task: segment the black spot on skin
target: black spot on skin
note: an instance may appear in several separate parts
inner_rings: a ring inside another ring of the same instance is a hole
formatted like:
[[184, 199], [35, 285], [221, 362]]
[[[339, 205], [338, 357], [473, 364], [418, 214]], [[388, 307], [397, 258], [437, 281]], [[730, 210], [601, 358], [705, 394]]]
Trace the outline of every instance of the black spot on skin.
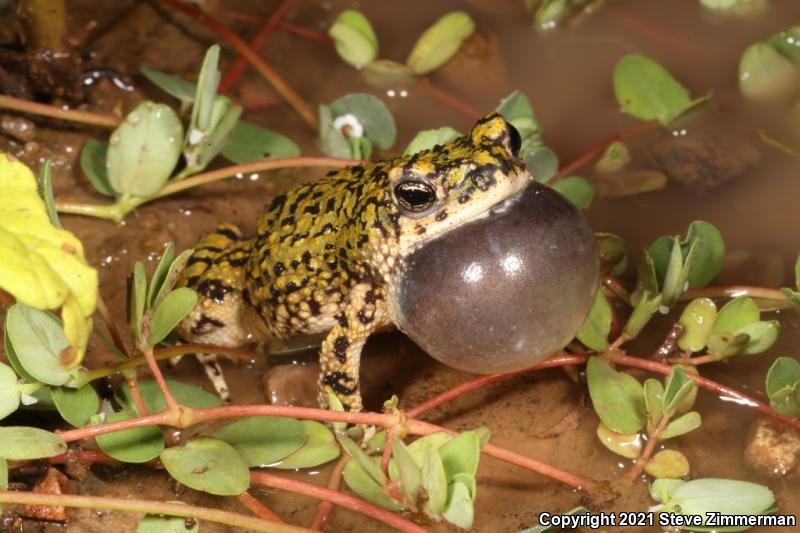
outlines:
[[231, 240], [238, 240], [240, 236], [233, 230], [229, 228], [217, 228], [214, 233], [226, 237]]
[[344, 315], [340, 315], [336, 318], [339, 324], [342, 328], [347, 328], [349, 324], [347, 317]]
[[319, 213], [320, 209], [319, 205], [315, 204], [313, 204], [308, 206], [304, 209], [304, 213], [310, 214], [314, 214], [315, 215]]
[[206, 257], [193, 255], [187, 260], [186, 267], [199, 263], [203, 263], [210, 266], [214, 263], [213, 259]]
[[375, 292], [371, 290], [366, 293], [365, 298], [365, 302], [369, 304], [374, 304], [377, 300], [377, 296]]
[[196, 288], [197, 292], [215, 300], [216, 302], [221, 303], [227, 293], [233, 291], [233, 288], [224, 284], [218, 280], [204, 280], [198, 284]]
[[196, 287], [197, 284], [200, 278], [200, 276], [198, 275], [197, 275], [189, 277], [186, 281], [186, 286], [189, 287]]
[[211, 332], [213, 329], [218, 328], [224, 327], [226, 325], [224, 323], [216, 319], [205, 314], [202, 314], [200, 319], [191, 327], [191, 332], [194, 334], [203, 334]]
[[293, 244], [308, 237], [308, 232], [304, 232], [306, 233], [300, 233], [293, 235], [292, 240]]
[[228, 260], [228, 264], [233, 267], [239, 267], [243, 266], [248, 262], [249, 258], [245, 256], [240, 258], [230, 259]]
[[267, 210], [271, 212], [280, 209], [286, 201], [287, 197], [285, 194], [275, 197]]
[[291, 281], [287, 284], [286, 288], [286, 292], [289, 293], [297, 291], [299, 288], [295, 281]]
[[334, 341], [333, 351], [339, 362], [343, 363], [346, 361], [347, 351], [350, 345], [349, 340], [344, 336], [338, 336]]
[[426, 232], [426, 227], [422, 226], [417, 226], [416, 229], [416, 234], [419, 235], [424, 235]]
[[357, 316], [360, 322], [365, 325], [371, 323], [373, 319], [372, 316], [367, 316], [365, 312], [361, 309], [357, 314]]
[[282, 274], [286, 271], [286, 269], [285, 265], [281, 262], [276, 262], [273, 268], [273, 270], [276, 276], [280, 276]]
[[290, 226], [295, 224], [295, 217], [290, 215], [283, 219], [280, 223], [282, 227]]
[[327, 201], [326, 206], [326, 211], [330, 212], [335, 210], [336, 204], [336, 202], [334, 198], [332, 198]]
[[296, 259], [295, 259], [290, 262], [292, 269], [297, 269], [300, 265], [300, 261]]
[[448, 214], [447, 211], [443, 209], [444, 210], [442, 210], [436, 214], [435, 219], [437, 221], [441, 221], [447, 218]]
[[323, 380], [323, 384], [330, 386], [337, 394], [346, 395], [354, 393], [357, 387], [348, 384], [354, 381], [345, 373], [336, 371], [338, 372], [333, 372], [324, 376]]
[[319, 302], [318, 301], [314, 299], [310, 299], [307, 303], [308, 303], [311, 313], [316, 316], [320, 314], [321, 307]]

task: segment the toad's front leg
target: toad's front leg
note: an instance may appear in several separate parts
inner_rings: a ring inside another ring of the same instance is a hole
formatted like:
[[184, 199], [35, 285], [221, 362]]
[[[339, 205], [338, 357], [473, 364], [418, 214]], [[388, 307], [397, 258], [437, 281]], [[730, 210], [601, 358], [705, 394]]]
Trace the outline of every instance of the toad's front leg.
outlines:
[[362, 409], [362, 400], [359, 387], [359, 368], [361, 351], [369, 335], [386, 324], [387, 317], [384, 297], [382, 291], [367, 283], [362, 283], [353, 287], [349, 294], [344, 311], [337, 317], [338, 323], [330, 332], [323, 342], [320, 355], [319, 402], [323, 408], [327, 407], [329, 393], [333, 392], [348, 411], [358, 411]]

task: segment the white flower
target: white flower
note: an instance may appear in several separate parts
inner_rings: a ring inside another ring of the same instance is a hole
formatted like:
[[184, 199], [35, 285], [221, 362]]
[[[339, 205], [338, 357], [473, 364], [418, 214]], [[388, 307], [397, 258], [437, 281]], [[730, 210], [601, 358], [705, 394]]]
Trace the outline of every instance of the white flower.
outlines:
[[351, 114], [348, 114], [337, 117], [333, 122], [333, 127], [343, 133], [347, 137], [361, 138], [364, 134], [364, 128], [355, 115]]

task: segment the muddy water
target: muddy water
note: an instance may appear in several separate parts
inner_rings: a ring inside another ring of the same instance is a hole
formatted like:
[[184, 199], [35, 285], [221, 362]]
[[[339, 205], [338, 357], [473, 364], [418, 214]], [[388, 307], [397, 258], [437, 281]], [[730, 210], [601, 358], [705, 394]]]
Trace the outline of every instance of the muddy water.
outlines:
[[[422, 28], [456, 5], [474, 14], [480, 32], [459, 56], [431, 77], [436, 84], [485, 112], [495, 107], [499, 99], [516, 88], [528, 93], [549, 145], [568, 163], [599, 140], [637, 124], [617, 108], [610, 83], [614, 64], [625, 53], [644, 53], [658, 60], [698, 96], [714, 89], [716, 106], [693, 114], [676, 126], [677, 134], [690, 138], [704, 132], [722, 132], [756, 149], [764, 157], [759, 165], [737, 179], [703, 194], [672, 183], [666, 190], [620, 199], [597, 201], [588, 214], [596, 230], [624, 235], [633, 252], [663, 233], [681, 233], [690, 221], [703, 218], [719, 226], [738, 262], [720, 275], [724, 283], [790, 284], [789, 269], [800, 248], [795, 229], [800, 219], [794, 204], [800, 195], [796, 161], [760, 142], [753, 130], [765, 126], [739, 97], [735, 79], [739, 54], [749, 43], [800, 21], [800, 4], [791, 0], [775, 1], [767, 14], [748, 20], [718, 19], [702, 11], [695, 0], [611, 2], [579, 27], [543, 36], [531, 31], [519, 1], [457, 3], [440, 0], [408, 0], [401, 3], [308, 1], [295, 5], [286, 17], [295, 23], [323, 30], [342, 7], [361, 7], [372, 21], [381, 41], [381, 57], [403, 61]], [[434, 411], [428, 419], [456, 430], [485, 425], [493, 430], [493, 442], [590, 478], [614, 482], [630, 465], [601, 447], [593, 434], [597, 423], [583, 388], [559, 371], [547, 371], [487, 387]], [[156, 259], [164, 242], [174, 241], [183, 249], [222, 220], [233, 222], [252, 232], [257, 215], [276, 193], [319, 173], [302, 171], [245, 176], [199, 189], [140, 208], [121, 225], [64, 216], [64, 224], [84, 241], [90, 260], [101, 268], [101, 290], [116, 317], [124, 318], [125, 278], [136, 258]], [[99, 24], [89, 43], [91, 66], [110, 67], [132, 76], [136, 90], [128, 94], [102, 84], [88, 93], [96, 109], [127, 109], [141, 97], [164, 98], [137, 74], [140, 64], [191, 76], [213, 38], [206, 30], [151, 3], [71, 1], [76, 26], [94, 18]], [[397, 117], [400, 148], [419, 130], [449, 125], [466, 131], [472, 119], [432, 99], [419, 88], [403, 95], [371, 89], [326, 46], [278, 31], [271, 39], [264, 56], [311, 102], [328, 102], [349, 92], [368, 91], [383, 97]], [[703, 416], [703, 429], [673, 443], [691, 459], [693, 477], [727, 477], [768, 483], [777, 496], [782, 512], [800, 512], [799, 482], [763, 480], [746, 469], [741, 453], [752, 413], [702, 392], [697, 406]], [[587, 500], [581, 494], [493, 459], [483, 459], [479, 474], [475, 531], [512, 531], [535, 524], [538, 513], [564, 511]], [[367, 346], [362, 369], [367, 407], [375, 409], [393, 393], [409, 407], [470, 377], [432, 361], [400, 334], [378, 334]], [[40, 126], [37, 146], [3, 146], [31, 163], [48, 156], [56, 161], [56, 196], [87, 201], [99, 200], [73, 166], [85, 135], [76, 131], [56, 131]], [[159, 499], [180, 499], [242, 511], [236, 503], [183, 490], [179, 495], [165, 475], [145, 471], [95, 468], [80, 490], [90, 494], [129, 495]], [[764, 373], [775, 356], [800, 354], [800, 321], [795, 315], [780, 315], [784, 329], [777, 347], [761, 356], [707, 369], [708, 376], [761, 397]], [[248, 72], [233, 95], [245, 98], [260, 95], [267, 107], [247, 110], [247, 118], [291, 136], [307, 154], [318, 154], [312, 134], [294, 114], [279, 99], [257, 75]], [[261, 360], [253, 369], [225, 364], [236, 403], [265, 402], [259, 375], [270, 366]], [[289, 522], [308, 525], [317, 505], [306, 498], [262, 491], [263, 502]], [[134, 531], [134, 522], [126, 517], [82, 511], [74, 513], [70, 531]], [[651, 504], [644, 483], [618, 487], [623, 494], [603, 510], [644, 510]], [[329, 531], [385, 531], [380, 526], [345, 510], [335, 510]], [[656, 132], [631, 143], [638, 169], [652, 166], [651, 146], [670, 137], [674, 132]], [[273, 4], [240, 0], [223, 5], [262, 20]], [[650, 353], [670, 324], [666, 319], [656, 323], [654, 337], [632, 344], [631, 352]], [[205, 383], [195, 362], [187, 359], [169, 373], [197, 383]], [[219, 18], [250, 36], [256, 24], [223, 16]], [[90, 351], [90, 364], [103, 364], [108, 358], [99, 343]], [[325, 484], [328, 469], [297, 475]], [[747, 260], [748, 253], [768, 257], [768, 261]], [[203, 525], [204, 531], [221, 531], [225, 528]]]

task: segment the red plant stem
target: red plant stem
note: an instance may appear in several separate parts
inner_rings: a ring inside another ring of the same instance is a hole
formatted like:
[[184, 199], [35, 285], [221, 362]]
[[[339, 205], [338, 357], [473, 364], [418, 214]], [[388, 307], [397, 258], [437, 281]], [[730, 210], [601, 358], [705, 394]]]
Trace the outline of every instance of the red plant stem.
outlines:
[[0, 108], [9, 109], [13, 111], [31, 114], [75, 122], [112, 129], [117, 127], [123, 119], [115, 116], [83, 111], [63, 109], [59, 107], [26, 100], [5, 95], [0, 95]]
[[607, 288], [613, 295], [626, 303], [630, 304], [631, 294], [617, 277], [611, 274], [604, 274], [601, 279], [601, 283], [602, 287]]
[[145, 357], [148, 366], [159, 389], [164, 397], [166, 407], [168, 411], [176, 412], [181, 408], [173, 396], [159, 367], [152, 348], [143, 344], [140, 349]]
[[626, 477], [627, 481], [634, 481], [642, 472], [653, 453], [658, 442], [658, 437], [662, 431], [666, 428], [669, 418], [668, 416], [663, 416], [653, 431], [648, 437], [647, 443], [641, 453], [637, 458], [635, 463]]
[[284, 521], [270, 510], [261, 502], [249, 493], [246, 491], [238, 496], [239, 502], [261, 519], [267, 521], [279, 523], [285, 523]]
[[[745, 394], [706, 378], [687, 372], [688, 377], [695, 380], [699, 387], [732, 399], [740, 404], [749, 406], [792, 427], [800, 428], [800, 419], [793, 419], [777, 413], [766, 404]], [[672, 367], [666, 364], [656, 362], [651, 360], [628, 356], [618, 352], [608, 352], [603, 355], [615, 363], [630, 367], [638, 368], [665, 375], [669, 375]]]
[[[329, 500], [324, 500], [319, 503], [316, 515], [310, 527], [311, 530], [318, 531], [323, 530], [333, 508], [333, 504]], [[349, 460], [349, 455], [342, 455], [337, 462], [332, 472], [327, 485], [328, 489], [335, 491], [339, 489], [344, 469]]]
[[770, 308], [775, 309], [786, 308], [791, 307], [787, 298], [780, 289], [774, 289], [756, 286], [738, 285], [731, 286], [714, 286], [691, 289], [685, 292], [679, 299], [679, 301], [689, 301], [693, 299], [702, 297], [715, 298], [735, 298], [741, 296], [747, 296], [755, 299], [772, 300], [776, 302], [776, 306]]
[[140, 414], [145, 416], [150, 414], [142, 397], [137, 377], [136, 372], [131, 370], [123, 374], [128, 374], [126, 377], [128, 387], [133, 401]]
[[582, 356], [566, 354], [561, 354], [552, 357], [545, 361], [533, 367], [519, 371], [510, 373], [481, 376], [468, 381], [430, 399], [408, 410], [407, 416], [414, 419], [418, 418], [425, 413], [451, 400], [471, 391], [489, 384], [502, 381], [537, 370], [562, 366], [585, 364], [586, 358]]
[[319, 126], [316, 112], [286, 81], [283, 77], [268, 64], [242, 39], [228, 28], [199, 10], [179, 0], [162, 0], [175, 9], [188, 15], [207, 27], [227, 42], [267, 80], [273, 87], [313, 130], [317, 130]]
[[400, 531], [414, 533], [428, 533], [425, 529], [397, 514], [369, 503], [359, 498], [310, 483], [278, 476], [264, 472], [251, 472], [251, 483], [284, 490], [305, 495], [316, 499], [328, 501], [335, 505], [341, 506], [371, 517]]
[[62, 454], [48, 458], [48, 462], [51, 464], [64, 464], [71, 461], [75, 461], [88, 464], [92, 464], [98, 462], [104, 462], [113, 463], [118, 462], [103, 452], [90, 450], [69, 450]]
[[384, 474], [389, 478], [389, 465], [392, 454], [393, 441], [394, 431], [390, 428], [386, 433], [383, 452], [381, 458], [381, 468]]
[[[271, 15], [267, 19], [250, 44], [251, 48], [256, 51], [262, 48], [278, 25], [290, 6], [293, 0], [283, 0]], [[247, 68], [247, 62], [240, 56], [228, 70], [221, 81], [218, 90], [220, 94], [226, 94]]]
[[588, 163], [593, 159], [600, 154], [611, 144], [616, 141], [622, 141], [642, 134], [657, 129], [661, 126], [659, 122], [645, 122], [634, 127], [604, 139], [591, 147], [580, 157], [563, 167], [550, 183], [554, 183], [568, 176]]
[[482, 117], [483, 113], [451, 94], [435, 85], [427, 79], [422, 79], [417, 86], [424, 92], [435, 99], [448, 106], [463, 113], [472, 119], [478, 119]]
[[666, 359], [669, 364], [684, 364], [697, 366], [710, 363], [717, 362], [718, 360], [715, 356], [710, 354], [694, 357], [682, 357]]
[[333, 39], [326, 34], [313, 29], [291, 23], [282, 19], [279, 24], [280, 29], [284, 30], [327, 45], [333, 44]]

